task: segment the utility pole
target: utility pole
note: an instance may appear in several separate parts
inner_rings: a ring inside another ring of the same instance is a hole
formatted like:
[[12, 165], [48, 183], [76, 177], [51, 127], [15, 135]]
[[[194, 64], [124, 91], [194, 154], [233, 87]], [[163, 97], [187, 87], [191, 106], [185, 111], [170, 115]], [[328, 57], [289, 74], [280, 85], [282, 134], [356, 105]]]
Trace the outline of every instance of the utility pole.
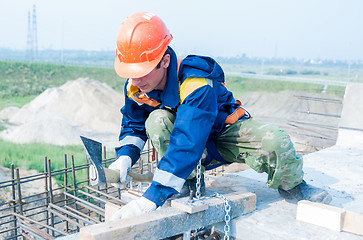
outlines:
[[36, 6], [34, 3], [33, 7], [32, 16], [30, 11], [28, 11], [28, 24], [27, 43], [27, 59], [31, 61], [32, 61], [35, 59], [37, 59], [38, 51], [37, 29], [37, 27]]
[[36, 6], [34, 3], [33, 8], [32, 25], [33, 42], [33, 45], [34, 59], [37, 59], [38, 53], [38, 48], [37, 31], [37, 23], [36, 10]]
[[33, 53], [32, 51], [33, 47], [32, 49], [33, 43], [32, 31], [31, 22], [31, 14], [29, 10], [28, 12], [28, 24], [27, 41], [27, 58], [28, 60], [32, 60], [33, 58]]

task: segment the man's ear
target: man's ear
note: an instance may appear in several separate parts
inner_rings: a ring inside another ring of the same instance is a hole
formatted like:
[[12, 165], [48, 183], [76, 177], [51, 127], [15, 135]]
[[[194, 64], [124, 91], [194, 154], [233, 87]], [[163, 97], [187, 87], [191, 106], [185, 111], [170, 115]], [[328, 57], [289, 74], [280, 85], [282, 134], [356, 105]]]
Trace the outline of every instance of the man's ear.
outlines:
[[168, 68], [170, 63], [170, 54], [166, 54], [163, 58], [161, 62], [161, 67], [166, 68]]

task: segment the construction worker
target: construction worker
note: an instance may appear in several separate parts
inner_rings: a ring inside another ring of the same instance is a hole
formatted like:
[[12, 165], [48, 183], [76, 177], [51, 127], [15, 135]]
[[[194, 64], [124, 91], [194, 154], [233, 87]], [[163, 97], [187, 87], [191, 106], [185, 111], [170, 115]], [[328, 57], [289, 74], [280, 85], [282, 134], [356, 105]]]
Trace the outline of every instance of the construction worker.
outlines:
[[139, 158], [147, 139], [150, 139], [153, 146], [162, 157], [155, 171], [153, 181], [142, 197], [130, 202], [113, 215], [113, 219], [121, 219], [139, 215], [151, 211], [164, 204], [167, 199], [195, 183], [195, 169], [201, 159], [203, 171], [225, 164], [236, 162], [245, 163], [257, 172], [264, 172], [268, 174], [267, 186], [278, 190], [283, 197], [327, 203], [332, 200], [327, 191], [309, 185], [303, 180], [302, 157], [297, 155], [289, 136], [279, 128], [253, 120], [248, 112], [235, 101], [232, 93], [225, 87], [223, 70], [216, 61], [209, 57], [189, 55], [180, 62], [169, 44], [173, 38], [163, 22], [158, 16], [147, 12], [139, 12], [130, 16], [122, 23], [117, 36], [117, 45], [115, 61], [115, 70], [118, 75], [127, 79], [125, 86], [125, 104], [121, 111], [123, 115], [121, 132], [119, 138], [120, 146], [116, 148], [117, 160], [108, 168], [120, 170], [120, 184], [127, 182], [127, 173]]

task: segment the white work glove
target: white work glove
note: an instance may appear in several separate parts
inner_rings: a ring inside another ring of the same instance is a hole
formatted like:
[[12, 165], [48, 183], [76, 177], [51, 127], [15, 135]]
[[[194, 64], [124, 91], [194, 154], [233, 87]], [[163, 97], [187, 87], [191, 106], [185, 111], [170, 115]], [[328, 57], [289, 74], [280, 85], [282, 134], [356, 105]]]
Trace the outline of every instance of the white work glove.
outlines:
[[137, 216], [156, 210], [157, 207], [155, 203], [151, 201], [144, 197], [140, 197], [140, 198], [131, 201], [120, 209], [121, 210], [116, 211], [112, 217], [111, 217], [110, 221], [113, 221], [128, 218]]
[[120, 182], [116, 183], [112, 183], [112, 187], [113, 186], [117, 188], [123, 188], [129, 182], [131, 178], [129, 177], [127, 173], [131, 170], [131, 165], [132, 161], [130, 157], [128, 156], [120, 156], [118, 159], [109, 166], [109, 169], [118, 170], [120, 171]]

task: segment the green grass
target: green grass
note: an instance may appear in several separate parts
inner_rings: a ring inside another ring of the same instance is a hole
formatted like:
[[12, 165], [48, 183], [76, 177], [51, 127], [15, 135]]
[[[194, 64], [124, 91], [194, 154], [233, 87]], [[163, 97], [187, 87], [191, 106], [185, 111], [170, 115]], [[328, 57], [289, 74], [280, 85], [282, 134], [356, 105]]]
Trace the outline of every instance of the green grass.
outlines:
[[24, 106], [26, 104], [32, 101], [36, 96], [37, 95], [32, 95], [28, 96], [16, 96], [12, 97], [0, 98], [0, 111], [5, 108], [8, 107], [16, 107], [20, 108]]
[[[271, 92], [278, 92], [286, 90], [292, 90], [309, 92], [314, 93], [321, 93], [324, 85], [295, 82], [265, 80], [259, 79], [251, 79], [239, 77], [231, 76], [226, 76], [226, 82], [227, 88], [234, 93], [235, 98], [241, 98], [245, 93], [250, 92], [260, 91]], [[343, 97], [345, 91], [329, 91], [330, 94], [334, 94], [340, 97]], [[344, 90], [344, 87], [338, 87], [332, 86], [334, 87], [328, 87], [328, 90], [336, 89], [340, 90]]]
[[21, 62], [5, 61], [0, 61], [0, 98], [6, 98], [30, 96], [36, 96], [48, 88], [60, 86], [69, 80], [74, 80], [78, 78], [87, 77], [101, 82], [105, 82], [114, 89], [123, 93], [123, 84], [125, 80], [119, 77], [112, 68], [91, 67], [81, 66], [76, 66], [42, 63]]
[[[13, 162], [15, 168], [18, 167], [22, 167], [28, 169], [34, 169], [40, 172], [44, 172], [44, 158], [46, 157], [51, 160], [51, 164], [52, 170], [60, 169], [64, 167], [64, 157], [67, 153], [68, 166], [71, 166], [71, 155], [75, 156], [74, 157], [75, 163], [76, 166], [86, 163], [84, 150], [82, 146], [56, 146], [48, 144], [33, 143], [27, 144], [18, 144], [4, 141], [0, 138], [0, 165], [9, 168]], [[59, 175], [55, 177], [57, 181], [63, 181], [63, 175]], [[81, 175], [80, 173], [81, 178], [85, 179], [85, 171]]]

